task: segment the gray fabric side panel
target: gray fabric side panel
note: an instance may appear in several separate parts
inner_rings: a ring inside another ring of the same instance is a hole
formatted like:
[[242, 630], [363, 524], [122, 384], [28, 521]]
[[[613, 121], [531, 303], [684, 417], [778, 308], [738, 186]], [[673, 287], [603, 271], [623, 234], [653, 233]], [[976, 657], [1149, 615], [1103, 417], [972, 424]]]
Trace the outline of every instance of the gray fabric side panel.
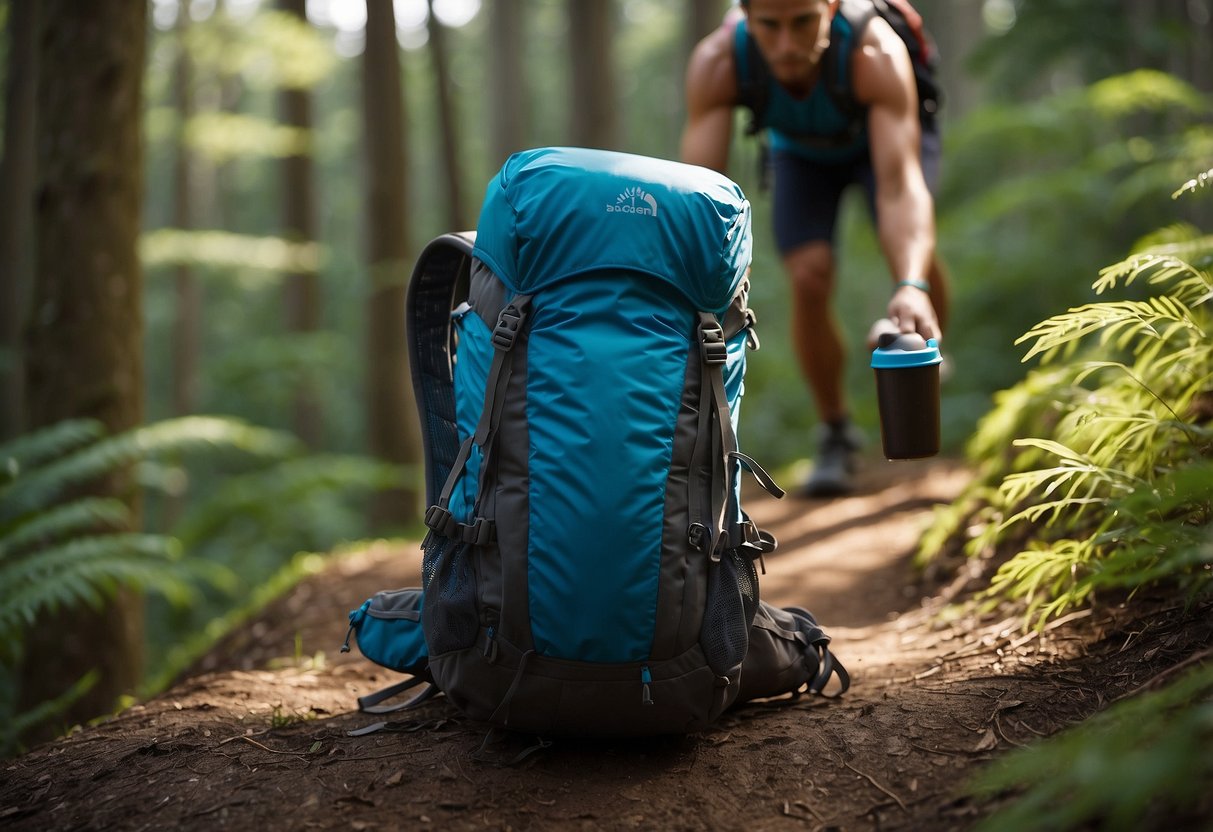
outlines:
[[689, 468], [698, 427], [700, 368], [698, 341], [692, 339], [689, 351], [681, 404], [676, 422], [669, 474], [666, 488], [658, 601], [658, 612], [651, 656], [656, 661], [680, 655], [700, 639], [701, 615], [705, 603], [707, 575], [707, 555], [693, 549], [688, 543], [689, 509], [687, 504]]
[[722, 321], [722, 325], [726, 342], [730, 340], [749, 325], [747, 314], [748, 281], [746, 281], [739, 290], [726, 310]]
[[526, 323], [513, 345], [513, 370], [506, 393], [497, 438], [495, 471], [486, 486], [486, 497], [493, 501], [484, 514], [495, 518], [497, 533], [497, 551], [487, 550], [482, 561], [482, 573], [487, 583], [481, 587], [482, 602], [488, 608], [491, 599], [500, 599], [497, 607], [501, 612], [499, 631], [501, 636], [524, 651], [533, 649], [529, 610], [528, 569], [529, 534], [529, 455], [530, 439], [527, 421], [527, 372], [530, 325]]
[[485, 323], [491, 331], [496, 324], [499, 316], [506, 303], [507, 288], [497, 275], [478, 258], [472, 257], [470, 263], [470, 286], [468, 296], [468, 302], [472, 309]]
[[798, 630], [795, 618], [788, 612], [761, 601], [749, 632], [749, 646], [742, 668], [737, 702], [785, 694], [797, 689], [814, 678], [818, 672], [819, 658], [816, 650]]

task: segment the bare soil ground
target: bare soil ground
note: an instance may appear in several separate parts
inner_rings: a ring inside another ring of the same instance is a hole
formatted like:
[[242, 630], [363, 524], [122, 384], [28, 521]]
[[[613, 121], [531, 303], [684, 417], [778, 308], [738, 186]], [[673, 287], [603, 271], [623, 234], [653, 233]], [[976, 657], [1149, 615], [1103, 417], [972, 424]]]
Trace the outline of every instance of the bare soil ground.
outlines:
[[353, 654], [339, 655], [347, 611], [379, 589], [417, 584], [420, 556], [415, 546], [377, 544], [303, 583], [209, 655], [196, 671], [163, 695], [0, 766], [0, 827], [15, 829], [503, 830], [548, 829], [945, 830], [970, 828], [994, 807], [965, 797], [960, 787], [983, 763], [1085, 718], [1115, 700], [1156, 683], [1213, 641], [1209, 609], [1187, 611], [1168, 598], [1136, 598], [1132, 606], [1109, 604], [1069, 616], [1040, 633], [1022, 630], [1020, 619], [1001, 615], [940, 618], [941, 609], [970, 590], [965, 578], [931, 582], [910, 565], [913, 548], [933, 504], [951, 500], [969, 475], [959, 464], [871, 463], [862, 493], [837, 501], [755, 500], [748, 507], [757, 522], [777, 534], [781, 548], [767, 560], [762, 593], [771, 602], [814, 610], [856, 681], [845, 697], [741, 706], [701, 735], [623, 741], [557, 741], [537, 749], [535, 738], [505, 735], [485, 744], [487, 728], [466, 719], [441, 698], [399, 717], [383, 732], [352, 738], [346, 733], [381, 719], [357, 713], [354, 698], [397, 679]]

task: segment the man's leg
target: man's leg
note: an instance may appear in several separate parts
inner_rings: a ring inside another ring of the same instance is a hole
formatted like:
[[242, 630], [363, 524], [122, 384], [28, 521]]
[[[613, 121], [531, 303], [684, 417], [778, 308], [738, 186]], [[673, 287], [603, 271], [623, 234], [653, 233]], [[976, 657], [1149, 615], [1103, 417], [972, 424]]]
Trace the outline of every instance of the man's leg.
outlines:
[[776, 239], [790, 284], [792, 346], [822, 422], [812, 475], [803, 488], [807, 496], [832, 496], [851, 492], [858, 438], [849, 422], [843, 378], [846, 351], [831, 305], [836, 280], [833, 241], [841, 193], [855, 179], [850, 167], [816, 163], [789, 153], [773, 153], [775, 187], [773, 201]]
[[820, 418], [827, 423], [835, 422], [847, 416], [843, 375], [846, 352], [831, 306], [835, 282], [834, 259], [831, 244], [822, 240], [802, 245], [783, 256], [783, 264], [789, 279], [791, 292], [791, 338], [802, 373], [809, 386]]

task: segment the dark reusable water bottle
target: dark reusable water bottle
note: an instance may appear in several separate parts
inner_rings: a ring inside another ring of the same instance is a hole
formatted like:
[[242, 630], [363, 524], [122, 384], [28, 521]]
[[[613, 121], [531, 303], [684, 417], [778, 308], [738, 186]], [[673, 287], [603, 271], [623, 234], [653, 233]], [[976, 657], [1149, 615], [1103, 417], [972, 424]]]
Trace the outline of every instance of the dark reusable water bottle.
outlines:
[[891, 460], [924, 458], [938, 454], [940, 445], [940, 389], [939, 368], [942, 358], [935, 339], [924, 339], [916, 333], [902, 334], [890, 321], [879, 321], [873, 328], [871, 366], [875, 372], [884, 456]]

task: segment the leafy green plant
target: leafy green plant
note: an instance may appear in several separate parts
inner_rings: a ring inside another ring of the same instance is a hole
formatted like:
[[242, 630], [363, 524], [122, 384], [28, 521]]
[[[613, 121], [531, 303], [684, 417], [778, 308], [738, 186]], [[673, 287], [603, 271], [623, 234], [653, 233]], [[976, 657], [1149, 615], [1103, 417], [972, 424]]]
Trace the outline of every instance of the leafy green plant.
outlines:
[[[929, 558], [966, 526], [974, 530], [965, 547], [970, 556], [1019, 549], [995, 574], [985, 595], [987, 602], [1017, 601], [1038, 625], [1072, 606], [1088, 603], [1103, 589], [1133, 590], [1163, 581], [1194, 594], [1208, 591], [1213, 570], [1213, 238], [1186, 226], [1173, 226], [1144, 239], [1132, 256], [1103, 270], [1093, 287], [1099, 295], [1137, 283], [1145, 297], [1086, 304], [1037, 324], [1016, 343], [1029, 344], [1026, 360], [1039, 356], [1042, 367], [999, 397], [968, 447], [979, 473], [965, 498], [940, 516], [919, 554]], [[985, 801], [1013, 797], [980, 827], [985, 832], [1019, 829], [1064, 830], [1081, 828], [1138, 829], [1191, 812], [1213, 776], [1213, 668], [1205, 664], [1166, 689], [1126, 699], [1062, 735], [1007, 756], [978, 775], [968, 790]], [[1202, 173], [1174, 195], [1202, 189], [1213, 180]], [[1183, 664], [1208, 658], [1208, 651]]]
[[1134, 284], [1147, 290], [1145, 299], [1120, 299], [1082, 305], [1039, 323], [1015, 343], [1030, 345], [1024, 361], [1039, 357], [1042, 367], [998, 397], [995, 409], [983, 420], [967, 451], [980, 468], [974, 485], [924, 539], [920, 557], [930, 558], [966, 524], [975, 531], [965, 548], [974, 557], [1027, 537], [1027, 544], [997, 571], [985, 596], [992, 602], [1010, 598], [1021, 602], [1037, 624], [1089, 600], [1097, 590], [1114, 587], [1131, 590], [1155, 581], [1177, 580], [1194, 590], [1206, 588], [1213, 574], [1207, 548], [1213, 504], [1213, 428], [1213, 271], [1213, 239], [1188, 226], [1175, 226], [1150, 236], [1132, 256], [1103, 270], [1093, 287], [1099, 296]]
[[[301, 548], [331, 545], [320, 528], [359, 528], [340, 505], [345, 499], [399, 483], [400, 469], [358, 457], [307, 454], [294, 436], [225, 418], [189, 417], [155, 423], [107, 438], [97, 421], [66, 421], [0, 446], [0, 754], [8, 754], [23, 731], [62, 712], [93, 683], [88, 675], [58, 698], [18, 715], [16, 669], [21, 664], [24, 636], [42, 613], [85, 605], [98, 608], [122, 587], [149, 593], [150, 682], [161, 684], [249, 613], [249, 605], [284, 591], [286, 585], [315, 570], [316, 559], [295, 556]], [[223, 485], [194, 501], [168, 535], [134, 532], [135, 520], [124, 501], [87, 495], [85, 485], [137, 465], [140, 486], [153, 489], [183, 480], [174, 473], [185, 455], [217, 466], [236, 454], [247, 470], [226, 475]]]
[[108, 438], [98, 422], [86, 420], [66, 421], [0, 445], [0, 689], [0, 750], [8, 752], [23, 730], [62, 711], [93, 683], [87, 675], [61, 697], [21, 714], [16, 713], [16, 669], [22, 657], [24, 635], [42, 613], [83, 605], [99, 608], [122, 587], [158, 592], [179, 605], [195, 597], [197, 583], [211, 573], [204, 563], [183, 559], [181, 545], [171, 536], [132, 532], [133, 518], [126, 504], [118, 499], [90, 496], [80, 490], [84, 485], [121, 470], [146, 456], [221, 445], [266, 453], [281, 453], [283, 437], [229, 420], [195, 417], [143, 427]]

